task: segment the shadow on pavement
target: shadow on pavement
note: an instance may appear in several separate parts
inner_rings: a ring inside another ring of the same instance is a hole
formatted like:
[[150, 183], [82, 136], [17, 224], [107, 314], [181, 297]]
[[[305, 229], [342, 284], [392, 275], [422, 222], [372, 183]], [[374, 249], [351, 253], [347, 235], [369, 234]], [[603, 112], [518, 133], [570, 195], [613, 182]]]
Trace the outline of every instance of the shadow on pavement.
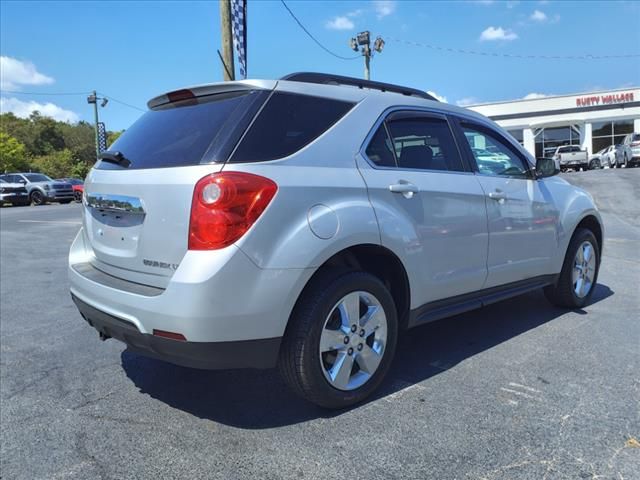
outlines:
[[[171, 406], [201, 418], [240, 428], [263, 429], [299, 423], [318, 418], [329, 418], [339, 415], [345, 411], [328, 411], [308, 403], [291, 393], [280, 378], [276, 370], [241, 370], [209, 371], [186, 368], [144, 357], [125, 350], [120, 357], [126, 374], [142, 392]], [[395, 360], [387, 378], [377, 393], [369, 401], [379, 399], [434, 376], [479, 353], [555, 319], [567, 312], [548, 303], [541, 292], [534, 292], [487, 307], [413, 329], [409, 334], [401, 335]], [[608, 286], [598, 284], [591, 300], [592, 305], [614, 294]], [[576, 311], [588, 315], [586, 310]]]

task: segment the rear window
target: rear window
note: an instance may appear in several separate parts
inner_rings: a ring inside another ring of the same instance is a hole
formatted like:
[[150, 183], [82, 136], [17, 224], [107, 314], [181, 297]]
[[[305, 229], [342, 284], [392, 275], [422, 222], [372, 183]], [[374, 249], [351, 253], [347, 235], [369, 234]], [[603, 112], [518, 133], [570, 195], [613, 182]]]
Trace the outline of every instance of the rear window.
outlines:
[[291, 155], [313, 141], [326, 131], [347, 113], [356, 104], [337, 100], [290, 93], [276, 92], [271, 96], [234, 153], [230, 161], [235, 163], [256, 162], [278, 159]]
[[[243, 91], [211, 95], [158, 107], [147, 112], [119, 137], [108, 150], [121, 152], [131, 163], [128, 169], [137, 169], [186, 166], [225, 160], [245, 128], [269, 93], [262, 91]], [[122, 169], [123, 167], [108, 162], [100, 161], [95, 168], [102, 169]]]

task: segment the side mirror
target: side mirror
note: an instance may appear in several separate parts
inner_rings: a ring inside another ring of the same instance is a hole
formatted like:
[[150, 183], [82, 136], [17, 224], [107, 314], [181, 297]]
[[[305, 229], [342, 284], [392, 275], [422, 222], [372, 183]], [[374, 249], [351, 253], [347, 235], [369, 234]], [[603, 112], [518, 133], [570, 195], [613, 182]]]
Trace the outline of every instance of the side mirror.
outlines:
[[551, 158], [546, 157], [542, 157], [537, 159], [536, 166], [536, 178], [544, 178], [553, 176], [560, 173], [560, 169], [557, 165], [555, 160]]

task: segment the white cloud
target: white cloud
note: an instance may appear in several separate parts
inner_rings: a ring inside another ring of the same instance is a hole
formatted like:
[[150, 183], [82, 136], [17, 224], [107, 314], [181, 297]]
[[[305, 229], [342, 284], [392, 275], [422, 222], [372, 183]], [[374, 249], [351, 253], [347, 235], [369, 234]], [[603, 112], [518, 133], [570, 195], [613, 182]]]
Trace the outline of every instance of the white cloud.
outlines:
[[511, 41], [517, 39], [518, 35], [513, 31], [508, 29], [506, 30], [501, 27], [496, 27], [490, 26], [481, 33], [480, 38], [481, 41], [494, 41], [498, 40]]
[[360, 16], [364, 11], [363, 9], [356, 9], [356, 10], [349, 12], [345, 15], [348, 17], [352, 17], [351, 18]]
[[548, 95], [545, 94], [532, 92], [523, 97], [524, 100], [529, 100], [543, 98], [547, 97]]
[[444, 103], [448, 103], [447, 98], [444, 96], [439, 95], [435, 92], [430, 90], [426, 92], [428, 93], [428, 94], [434, 97], [439, 101]]
[[11, 112], [18, 117], [23, 118], [28, 118], [31, 113], [35, 111], [39, 111], [44, 116], [50, 117], [56, 120], [67, 122], [77, 122], [80, 118], [75, 112], [64, 109], [52, 103], [48, 102], [43, 104], [33, 101], [23, 101], [16, 98], [10, 98], [2, 97], [0, 100], [0, 112], [3, 113]]
[[474, 97], [466, 97], [456, 101], [456, 105], [463, 107], [464, 107], [478, 103], [478, 100]]
[[333, 19], [325, 23], [325, 27], [329, 29], [336, 30], [350, 30], [354, 29], [354, 23], [346, 16], [338, 16]]
[[384, 17], [392, 14], [395, 10], [397, 5], [395, 0], [375, 0], [373, 3], [378, 19], [380, 19]]
[[0, 56], [0, 88], [4, 89], [15, 90], [19, 89], [21, 85], [42, 85], [54, 83], [54, 79], [39, 72], [33, 63], [26, 61], [21, 61], [11, 57], [5, 56]]
[[543, 12], [539, 10], [535, 10], [531, 15], [530, 18], [531, 20], [539, 22], [544, 22], [548, 19], [547, 15]]

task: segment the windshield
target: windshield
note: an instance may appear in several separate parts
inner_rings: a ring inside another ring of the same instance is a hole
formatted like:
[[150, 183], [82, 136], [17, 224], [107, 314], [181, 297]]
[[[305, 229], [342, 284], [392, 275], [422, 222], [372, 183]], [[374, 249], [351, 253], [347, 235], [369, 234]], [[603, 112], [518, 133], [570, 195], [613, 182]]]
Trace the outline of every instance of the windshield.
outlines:
[[22, 175], [30, 182], [46, 182], [51, 181], [53, 180], [49, 177], [45, 175], [41, 174], [35, 174], [29, 173]]

